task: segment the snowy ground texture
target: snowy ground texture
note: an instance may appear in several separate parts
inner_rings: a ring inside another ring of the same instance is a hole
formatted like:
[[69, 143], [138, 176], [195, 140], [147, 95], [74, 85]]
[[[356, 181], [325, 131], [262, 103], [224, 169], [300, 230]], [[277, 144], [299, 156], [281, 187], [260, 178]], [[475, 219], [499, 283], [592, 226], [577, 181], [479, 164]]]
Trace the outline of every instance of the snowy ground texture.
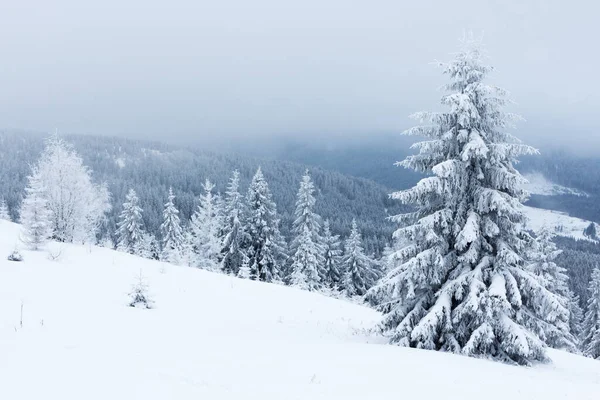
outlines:
[[524, 187], [529, 192], [533, 194], [549, 196], [556, 195], [560, 195], [589, 196], [587, 193], [576, 189], [570, 188], [556, 184], [547, 179], [544, 175], [538, 172], [530, 173], [524, 175], [528, 182]]
[[525, 206], [525, 211], [528, 218], [528, 222], [527, 227], [532, 230], [538, 232], [544, 228], [548, 229], [560, 236], [571, 237], [575, 239], [592, 240], [583, 234], [583, 233], [590, 223], [591, 222], [578, 218], [569, 216], [568, 213]]
[[[600, 362], [556, 351], [550, 353], [554, 363], [531, 368], [515, 367], [453, 355], [388, 346], [368, 331], [379, 318], [377, 313], [364, 307], [291, 288], [242, 280], [203, 271], [163, 264], [100, 248], [53, 244], [48, 247], [57, 260], [50, 260], [50, 252], [23, 252], [25, 262], [8, 262], [5, 258], [18, 242], [18, 225], [0, 221], [0, 399], [103, 399], [263, 399], [467, 399], [598, 399], [600, 395]], [[127, 307], [128, 291], [142, 269], [157, 306], [152, 311]], [[23, 307], [23, 323], [20, 327], [21, 303]]]

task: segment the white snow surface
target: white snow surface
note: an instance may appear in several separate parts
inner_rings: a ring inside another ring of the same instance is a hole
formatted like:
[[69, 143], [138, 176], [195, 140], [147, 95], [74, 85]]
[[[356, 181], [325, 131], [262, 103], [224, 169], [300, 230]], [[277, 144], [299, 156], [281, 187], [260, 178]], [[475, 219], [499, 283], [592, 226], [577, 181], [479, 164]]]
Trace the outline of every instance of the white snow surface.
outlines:
[[528, 218], [527, 228], [537, 232], [544, 228], [548, 229], [560, 236], [572, 237], [576, 239], [591, 240], [582, 233], [590, 223], [590, 221], [570, 216], [566, 213], [550, 210], [525, 206], [525, 211]]
[[582, 191], [576, 189], [570, 188], [556, 184], [547, 179], [542, 173], [536, 172], [531, 172], [524, 175], [528, 182], [523, 188], [532, 194], [551, 196], [554, 195], [561, 195], [565, 194], [577, 196], [588, 196], [588, 194]]
[[[164, 264], [101, 248], [50, 243], [47, 251], [33, 252], [23, 250], [24, 262], [10, 262], [5, 259], [18, 242], [19, 226], [2, 220], [0, 228], [0, 399], [103, 399], [259, 399], [263, 400], [302, 399], [367, 399], [392, 398], [423, 399], [597, 399], [600, 394], [600, 362], [558, 351], [550, 351], [552, 363], [529, 368], [512, 366], [454, 355], [391, 346], [369, 331], [379, 318], [378, 313], [365, 307], [288, 287], [243, 280], [205, 271]], [[148, 310], [127, 307], [128, 293], [140, 270], [146, 279], [157, 308]], [[20, 327], [21, 303], [23, 307], [23, 323]], [[51, 262], [49, 252], [59, 258]]]

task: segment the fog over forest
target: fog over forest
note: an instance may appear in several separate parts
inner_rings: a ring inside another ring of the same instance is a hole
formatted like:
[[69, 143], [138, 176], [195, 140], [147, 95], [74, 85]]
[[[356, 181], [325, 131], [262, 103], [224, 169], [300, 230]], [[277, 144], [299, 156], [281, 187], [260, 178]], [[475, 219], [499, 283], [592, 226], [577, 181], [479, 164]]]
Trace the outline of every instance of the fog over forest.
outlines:
[[341, 146], [350, 138], [366, 138], [399, 132], [411, 126], [408, 115], [418, 110], [439, 108], [440, 86], [445, 81], [433, 61], [450, 59], [465, 29], [484, 37], [495, 72], [489, 81], [511, 91], [515, 104], [513, 108], [528, 121], [519, 125], [519, 137], [535, 145], [565, 146], [586, 152], [599, 148], [599, 124], [594, 112], [600, 107], [600, 89], [596, 73], [600, 66], [586, 39], [599, 36], [596, 4], [585, 0], [565, 1], [512, 0], [483, 2], [475, 0], [402, 2], [382, 0], [349, 3], [341, 0], [292, 2], [227, 0], [218, 2], [179, 0], [166, 2], [133, 0], [126, 2], [111, 0], [90, 4], [72, 0], [28, 0], [4, 3], [0, 16], [1, 52], [0, 81], [4, 95], [0, 99], [0, 128], [96, 134], [202, 143], [213, 148], [236, 140], [263, 139], [267, 142], [291, 138], [309, 141], [326, 139]]

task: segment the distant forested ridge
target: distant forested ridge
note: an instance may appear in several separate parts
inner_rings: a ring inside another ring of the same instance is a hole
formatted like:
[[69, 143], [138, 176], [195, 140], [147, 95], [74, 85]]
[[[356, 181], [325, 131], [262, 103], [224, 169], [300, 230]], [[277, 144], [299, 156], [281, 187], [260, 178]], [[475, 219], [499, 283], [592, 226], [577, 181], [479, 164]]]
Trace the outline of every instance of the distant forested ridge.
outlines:
[[[107, 182], [111, 196], [112, 209], [108, 214], [107, 222], [101, 231], [102, 235], [115, 232], [116, 223], [128, 190], [133, 187], [140, 198], [145, 228], [158, 236], [164, 206], [170, 185], [177, 197], [176, 204], [181, 213], [182, 220], [187, 221], [198, 203], [198, 197], [202, 190], [202, 185], [207, 177], [216, 184], [216, 191], [222, 194], [234, 168], [240, 171], [241, 188], [244, 193], [257, 167], [261, 166], [270, 187], [280, 215], [282, 233], [287, 236], [291, 226], [298, 182], [307, 167], [301, 164], [280, 160], [256, 158], [237, 154], [218, 154], [195, 148], [148, 141], [85, 135], [63, 135], [64, 139], [71, 143], [87, 165], [93, 170], [93, 177], [98, 182]], [[346, 237], [350, 231], [350, 221], [355, 218], [362, 233], [367, 251], [379, 255], [383, 248], [391, 239], [393, 225], [385, 217], [398, 213], [402, 206], [388, 198], [389, 190], [383, 186], [366, 179], [348, 176], [316, 167], [308, 167], [316, 188], [316, 211], [325, 218], [330, 220], [331, 231]], [[0, 144], [3, 150], [0, 154], [0, 193], [3, 193], [13, 219], [17, 220], [31, 163], [35, 163], [43, 148], [46, 135], [18, 132], [0, 133]]]
[[549, 180], [557, 184], [585, 192], [588, 196], [561, 195], [549, 196], [533, 195], [529, 202], [531, 206], [556, 210], [566, 212], [572, 216], [600, 223], [600, 157], [585, 157], [562, 151], [542, 151], [540, 156], [524, 158], [518, 168], [523, 172], [529, 172], [533, 171], [542, 173]]
[[[364, 139], [318, 146], [304, 141], [284, 140], [277, 146], [268, 147], [269, 157], [308, 164], [354, 176], [370, 179], [393, 190], [399, 190], [411, 187], [422, 177], [418, 173], [399, 167], [394, 167], [394, 163], [405, 158], [414, 151], [410, 149], [411, 142], [399, 134], [377, 135]], [[567, 212], [572, 216], [600, 223], [600, 157], [582, 156], [565, 151], [548, 150], [542, 148], [539, 155], [523, 157], [516, 166], [521, 173], [539, 172], [553, 183], [585, 192], [590, 196], [578, 196], [565, 194], [547, 195], [532, 195], [528, 202], [530, 206]], [[257, 146], [252, 153], [260, 156], [268, 156], [262, 150], [267, 146]]]

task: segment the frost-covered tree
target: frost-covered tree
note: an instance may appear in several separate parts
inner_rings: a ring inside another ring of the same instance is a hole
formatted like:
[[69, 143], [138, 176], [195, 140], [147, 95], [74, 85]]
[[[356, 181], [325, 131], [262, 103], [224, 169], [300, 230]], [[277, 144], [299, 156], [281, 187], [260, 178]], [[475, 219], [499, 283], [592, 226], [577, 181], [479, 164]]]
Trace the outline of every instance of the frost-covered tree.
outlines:
[[353, 220], [350, 234], [345, 243], [344, 253], [341, 265], [344, 272], [343, 281], [343, 288], [349, 296], [362, 296], [366, 294], [368, 290], [374, 285], [377, 279], [377, 274], [375, 270], [373, 261], [365, 254], [362, 244], [362, 238], [357, 226], [356, 220]]
[[323, 263], [325, 274], [323, 281], [329, 288], [339, 287], [342, 282], [341, 260], [342, 250], [339, 235], [333, 235], [330, 229], [329, 220], [325, 220], [323, 226], [322, 241], [323, 255], [324, 261]]
[[248, 240], [246, 247], [249, 260], [248, 265], [251, 279], [269, 282], [280, 279], [280, 247], [278, 243], [278, 223], [276, 207], [267, 183], [259, 167], [249, 187], [246, 199], [247, 216], [246, 229]]
[[162, 260], [170, 263], [177, 264], [181, 262], [181, 255], [183, 239], [182, 229], [180, 223], [179, 212], [174, 203], [175, 196], [172, 189], [170, 187], [167, 202], [164, 207], [163, 216], [163, 222], [161, 226], [162, 240], [162, 250], [160, 258]]
[[224, 236], [222, 242], [220, 253], [221, 259], [221, 268], [224, 273], [228, 274], [237, 275], [244, 264], [248, 260], [242, 245], [247, 242], [246, 233], [244, 230], [242, 220], [244, 214], [243, 209], [243, 198], [239, 191], [239, 172], [235, 170], [230, 180], [225, 193], [224, 214], [225, 218], [224, 223]]
[[285, 266], [289, 264], [290, 253], [289, 246], [284, 236], [281, 232], [280, 228], [281, 224], [281, 219], [278, 217], [275, 221], [274, 225], [273, 242], [273, 249], [275, 253], [276, 257], [275, 257], [277, 265], [281, 266], [280, 267], [279, 274], [277, 281], [281, 281], [287, 276], [285, 273]]
[[204, 269], [213, 270], [217, 269], [221, 245], [219, 237], [222, 221], [220, 217], [221, 213], [217, 205], [216, 196], [213, 194], [214, 184], [207, 178], [203, 186], [204, 192], [200, 197], [199, 206], [191, 218], [187, 240], [191, 240], [191, 244], [187, 247], [193, 252], [188, 258], [191, 266]]
[[323, 250], [321, 245], [320, 228], [320, 217], [314, 212], [314, 208], [316, 201], [314, 195], [314, 185], [307, 170], [302, 178], [297, 196], [292, 232], [295, 236], [291, 245], [290, 284], [309, 290], [315, 290], [321, 287], [321, 282], [325, 277]]
[[292, 257], [291, 272], [289, 279], [291, 285], [307, 290], [318, 290], [321, 286], [321, 278], [319, 272], [322, 257], [321, 250], [313, 240], [311, 233], [308, 227], [304, 226], [302, 233], [296, 237], [296, 250]]
[[47, 202], [44, 195], [45, 189], [37, 168], [33, 167], [32, 173], [28, 178], [28, 184], [25, 190], [26, 194], [21, 207], [20, 214], [20, 220], [22, 227], [21, 239], [31, 250], [37, 250], [46, 243], [52, 235], [52, 215], [47, 206]]
[[136, 278], [136, 282], [132, 285], [132, 288], [129, 294], [129, 306], [135, 308], [150, 309], [154, 308], [154, 302], [151, 298], [149, 292], [149, 287], [140, 269], [140, 275]]
[[142, 237], [143, 231], [142, 210], [139, 204], [139, 199], [134, 189], [130, 189], [126, 197], [126, 201], [123, 205], [123, 210], [120, 215], [120, 220], [117, 226], [117, 249], [131, 254], [135, 254], [139, 248], [139, 243]]
[[97, 185], [92, 182], [92, 172], [83, 163], [82, 159], [73, 149], [71, 145], [60, 139], [57, 135], [53, 135], [46, 142], [45, 148], [36, 166], [42, 184], [44, 188], [44, 197], [52, 214], [52, 223], [53, 235], [56, 240], [68, 242], [96, 241], [96, 234], [100, 225], [105, 217], [105, 213], [110, 210], [110, 196], [105, 184]]
[[580, 300], [579, 296], [576, 296], [573, 291], [569, 290], [568, 294], [569, 304], [569, 323], [570, 331], [574, 337], [580, 340], [582, 334], [583, 312], [580, 304]]
[[413, 116], [424, 124], [408, 130], [405, 134], [423, 136], [428, 139], [413, 146], [420, 151], [397, 164], [428, 175], [413, 188], [392, 194], [392, 198], [414, 207], [416, 211], [392, 217], [400, 226], [393, 236], [403, 243], [396, 252], [396, 267], [368, 294], [368, 299], [379, 306], [384, 315], [380, 328], [391, 335], [391, 342], [404, 346], [444, 351], [526, 365], [547, 358], [543, 342], [525, 326], [523, 312], [530, 312], [534, 307], [527, 303], [535, 291], [541, 296], [548, 296], [537, 276], [529, 271], [524, 257], [530, 237], [523, 229], [525, 218], [521, 202], [528, 196], [521, 188], [525, 181], [513, 166], [517, 156], [537, 153], [505, 131], [519, 118], [502, 110], [508, 101], [506, 91], [484, 82], [492, 68], [485, 64], [483, 50], [477, 41], [467, 38], [453, 62], [440, 64], [450, 81], [444, 88], [448, 92], [440, 102], [450, 110], [443, 112], [420, 112]]
[[600, 359], [600, 268], [595, 268], [592, 274], [589, 289], [590, 296], [588, 300], [587, 309], [583, 324], [582, 347], [584, 355], [596, 359]]
[[11, 221], [11, 219], [8, 207], [5, 200], [3, 198], [0, 203], [0, 220]]
[[529, 255], [527, 259], [531, 260], [528, 269], [538, 278], [539, 284], [521, 294], [524, 304], [522, 313], [524, 324], [550, 347], [567, 350], [573, 352], [577, 352], [577, 340], [570, 331], [570, 323], [568, 277], [564, 268], [558, 266], [555, 261], [557, 257], [561, 252], [552, 241], [552, 233], [547, 229], [543, 229], [529, 248]]
[[244, 260], [244, 261], [237, 274], [238, 277], [244, 279], [251, 279], [252, 275], [249, 264], [249, 259], [247, 256]]
[[158, 260], [160, 257], [160, 247], [158, 242], [156, 238], [153, 234], [146, 232], [142, 232], [140, 238], [135, 243], [133, 247], [133, 252], [136, 256], [148, 259]]

